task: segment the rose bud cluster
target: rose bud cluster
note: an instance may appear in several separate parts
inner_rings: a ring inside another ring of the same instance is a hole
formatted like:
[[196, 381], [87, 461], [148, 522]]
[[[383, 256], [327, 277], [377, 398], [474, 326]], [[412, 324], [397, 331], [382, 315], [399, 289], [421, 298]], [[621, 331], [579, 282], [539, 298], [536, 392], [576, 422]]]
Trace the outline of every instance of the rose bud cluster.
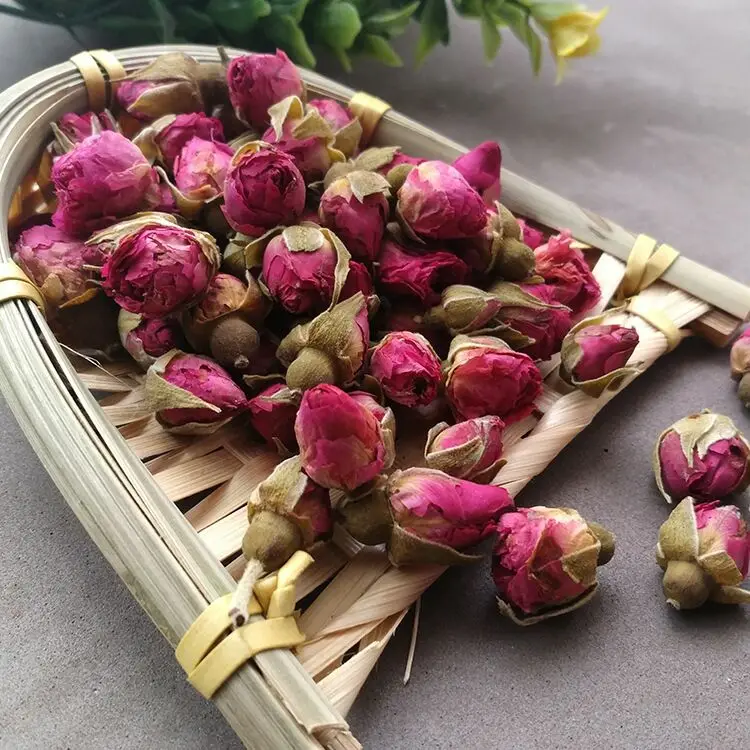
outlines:
[[469, 184], [457, 169], [440, 161], [428, 161], [420, 164], [410, 171], [398, 193], [397, 211], [406, 228], [417, 236], [427, 240], [465, 239], [479, 235], [486, 222], [486, 209], [481, 197]]
[[289, 96], [304, 97], [304, 86], [296, 67], [282, 50], [277, 50], [275, 54], [247, 54], [236, 57], [228, 64], [227, 77], [230, 100], [236, 115], [243, 122], [259, 130], [267, 126], [270, 121], [269, 108]]
[[718, 501], [695, 505], [692, 498], [688, 497], [680, 502], [660, 529], [656, 555], [658, 564], [665, 571], [662, 584], [667, 602], [677, 609], [694, 609], [709, 601], [727, 604], [750, 603], [750, 592], [740, 587], [747, 575], [750, 564], [750, 535], [739, 509], [733, 505], [720, 506]]
[[308, 323], [296, 326], [280, 343], [277, 352], [278, 360], [287, 368], [286, 381], [289, 388], [305, 390], [321, 383], [344, 385], [351, 382], [362, 368], [369, 343], [369, 325], [367, 304], [363, 295], [358, 293], [321, 314]]
[[439, 423], [429, 430], [424, 454], [428, 467], [442, 471], [452, 476], [483, 484], [490, 483], [504, 464], [502, 438], [505, 424], [498, 416], [486, 416], [463, 421], [451, 426], [444, 422]]
[[283, 454], [289, 454], [295, 451], [297, 447], [295, 432], [295, 421], [301, 398], [301, 392], [289, 389], [284, 383], [276, 383], [268, 387], [248, 401], [248, 409], [251, 424], [258, 434], [270, 445], [274, 446]]
[[229, 422], [232, 418], [246, 410], [247, 402], [245, 394], [224, 369], [208, 357], [172, 350], [158, 359], [148, 370], [145, 382], [146, 400], [161, 425], [170, 431], [182, 434], [210, 434]]
[[442, 381], [441, 362], [428, 340], [419, 334], [406, 331], [388, 333], [370, 352], [369, 372], [378, 382], [387, 398], [396, 403], [409, 407], [425, 406], [433, 402], [438, 395]]
[[500, 180], [502, 156], [499, 144], [493, 141], [486, 141], [456, 159], [453, 163], [454, 168], [463, 176], [470, 186], [480, 194], [488, 205], [499, 199], [501, 190]]
[[71, 236], [86, 238], [93, 232], [114, 223], [119, 219], [140, 211], [147, 211], [160, 203], [160, 192], [156, 173], [138, 148], [123, 136], [115, 132], [106, 131], [87, 138], [72, 150], [54, 161], [51, 176], [59, 203], [52, 218], [55, 225]]
[[445, 381], [446, 395], [454, 414], [462, 420], [491, 415], [497, 416], [507, 423], [518, 421], [533, 412], [535, 401], [542, 391], [542, 378], [538, 367], [528, 355], [513, 350], [502, 340], [488, 336], [476, 336], [472, 337], [460, 335], [454, 338], [449, 351]]
[[295, 429], [303, 470], [316, 482], [326, 488], [351, 491], [370, 481], [382, 472], [386, 465], [387, 451], [380, 422], [368, 408], [335, 386], [322, 384], [308, 390], [304, 393], [296, 418]]
[[160, 357], [174, 349], [181, 349], [183, 345], [183, 337], [182, 330], [177, 319], [173, 318], [145, 318], [139, 314], [120, 309], [118, 320], [118, 329], [122, 346], [145, 371]]
[[287, 155], [275, 149], [261, 147], [257, 144], [250, 144], [236, 152], [226, 178], [224, 189], [224, 204], [222, 209], [230, 226], [235, 230], [251, 237], [258, 237], [277, 226], [291, 225], [296, 223], [304, 208], [306, 191], [304, 179], [292, 159]]
[[334, 135], [334, 147], [347, 157], [351, 157], [357, 151], [362, 135], [362, 127], [358, 118], [345, 106], [331, 99], [318, 99], [307, 102], [307, 111], [314, 110], [328, 123]]
[[573, 315], [578, 316], [590, 310], [598, 303], [601, 296], [600, 288], [589, 267], [581, 251], [571, 246], [572, 238], [570, 232], [564, 232], [549, 238], [546, 244], [535, 249], [536, 261], [536, 272], [544, 278], [546, 284], [554, 289], [556, 301], [572, 309]]
[[256, 280], [248, 273], [245, 282], [229, 274], [218, 273], [210, 282], [203, 297], [194, 307], [185, 312], [183, 322], [188, 340], [196, 350], [208, 352], [223, 366], [242, 371], [248, 371], [260, 344], [258, 329], [269, 311], [268, 302]]
[[634, 328], [613, 324], [605, 324], [606, 315], [584, 320], [572, 328], [562, 343], [560, 375], [564, 381], [596, 398], [606, 390], [617, 390], [626, 378], [636, 373], [638, 368], [626, 366], [639, 342], [639, 335]]
[[53, 310], [83, 303], [92, 298], [98, 292], [91, 282], [93, 277], [92, 272], [85, 270], [84, 265], [101, 261], [101, 255], [81, 241], [72, 237], [56, 227], [48, 225], [36, 225], [24, 231], [19, 237], [14, 246], [13, 259], [40, 290], [47, 305]]
[[[337, 236], [328, 230], [312, 225], [302, 225], [287, 228], [270, 240], [263, 251], [262, 262], [262, 280], [271, 297], [287, 311], [293, 314], [316, 314], [339, 301], [351, 271], [349, 252]], [[350, 285], [353, 294], [359, 272], [356, 268]]]
[[660, 435], [655, 446], [653, 461], [656, 483], [668, 503], [690, 496], [700, 501], [719, 499], [745, 488], [750, 480], [750, 445], [729, 417], [707, 411], [680, 419]]
[[503, 514], [498, 523], [498, 539], [494, 550], [492, 573], [497, 590], [497, 601], [501, 612], [518, 624], [528, 625], [575, 610], [590, 600], [597, 589], [597, 566], [606, 564], [614, 554], [614, 536], [598, 524], [588, 523], [574, 510], [566, 508], [533, 507], [519, 509], [515, 512]]
[[355, 171], [336, 180], [329, 185], [321, 196], [319, 210], [320, 222], [338, 235], [354, 258], [363, 261], [373, 261], [379, 253], [389, 212], [388, 200], [390, 193], [388, 182], [375, 172]]
[[314, 482], [303, 470], [299, 456], [293, 456], [277, 465], [269, 476], [255, 487], [248, 502], [247, 509], [249, 524], [242, 542], [243, 553], [248, 560], [258, 560], [266, 571], [278, 570], [296, 551], [307, 549], [317, 542], [331, 535], [333, 524], [332, 515], [328, 491]]
[[206, 291], [219, 265], [220, 257], [214, 238], [208, 233], [178, 226], [174, 218], [165, 214], [144, 214], [136, 218], [122, 222], [93, 236], [88, 242], [95, 246], [100, 246], [109, 253], [101, 270], [103, 290], [124, 309], [148, 317], [163, 317], [194, 304]]

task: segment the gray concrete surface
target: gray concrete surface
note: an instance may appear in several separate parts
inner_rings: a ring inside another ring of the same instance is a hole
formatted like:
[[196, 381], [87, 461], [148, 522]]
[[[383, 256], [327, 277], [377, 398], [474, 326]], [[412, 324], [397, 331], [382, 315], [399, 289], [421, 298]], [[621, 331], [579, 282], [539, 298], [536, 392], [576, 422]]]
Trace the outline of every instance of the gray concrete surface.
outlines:
[[[750, 431], [750, 418], [735, 401], [724, 354], [697, 341], [688, 343], [627, 390], [522, 496], [523, 503], [571, 505], [611, 527], [618, 536], [618, 553], [602, 575], [601, 595], [585, 610], [523, 631], [497, 617], [486, 565], [449, 573], [424, 596], [421, 630], [411, 684], [401, 686], [407, 632], [396, 636], [351, 714], [352, 725], [368, 749], [553, 749], [572, 748], [656, 750], [667, 746], [698, 750], [748, 746], [750, 739], [747, 705], [749, 613], [736, 608], [681, 615], [664, 606], [653, 553], [656, 531], [667, 513], [651, 482], [649, 459], [652, 442], [662, 428], [687, 413], [708, 406], [729, 414]], [[503, 143], [506, 165], [634, 229], [668, 240], [684, 253], [748, 282], [747, 218], [750, 201], [750, 94], [750, 8], [745, 0], [612, 0], [601, 56], [575, 65], [563, 86], [554, 87], [550, 71], [533, 82], [524, 54], [510, 39], [494, 67], [483, 65], [477, 28], [456, 26], [453, 45], [436, 53], [420, 71], [389, 72], [377, 66], [361, 66], [350, 81], [388, 99], [401, 110], [468, 144], [495, 137]], [[186, 685], [170, 651], [78, 525], [3, 406], [0, 415], [0, 742], [2, 750], [58, 749], [107, 750], [236, 748], [238, 744], [218, 713]], [[62, 32], [0, 19], [0, 86], [64, 58], [76, 49]]]

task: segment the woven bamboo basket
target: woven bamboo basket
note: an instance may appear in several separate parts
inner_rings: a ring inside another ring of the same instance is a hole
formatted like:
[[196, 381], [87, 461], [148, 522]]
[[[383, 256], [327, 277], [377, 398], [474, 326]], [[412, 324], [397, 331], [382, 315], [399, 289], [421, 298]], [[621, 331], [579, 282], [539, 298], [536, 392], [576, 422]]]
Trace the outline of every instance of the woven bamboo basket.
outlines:
[[[146, 409], [142, 389], [143, 373], [128, 362], [101, 365], [70, 355], [55, 340], [38, 305], [38, 292], [28, 284], [0, 273], [0, 386], [26, 435], [80, 521], [164, 636], [174, 647], [209, 605], [232, 592], [243, 571], [240, 543], [247, 523], [245, 505], [254, 486], [268, 475], [279, 459], [271, 450], [253, 441], [240, 425], [230, 424], [209, 437], [180, 437], [163, 431]], [[305, 602], [298, 623], [307, 640], [293, 651], [278, 648], [259, 653], [235, 672], [212, 697], [242, 741], [251, 748], [327, 748], [345, 750], [360, 747], [344, 718], [396, 628], [423, 592], [445, 569], [436, 566], [393, 569], [382, 549], [364, 548], [340, 530], [330, 543], [313, 550], [314, 563], [297, 579], [296, 598]], [[750, 289], [668, 250], [667, 270], [648, 259], [656, 244], [504, 170], [503, 201], [514, 212], [552, 230], [567, 228], [585, 246], [602, 290], [602, 310], [624, 289], [630, 303], [617, 314], [638, 330], [641, 340], [633, 358], [648, 367], [692, 332], [723, 346], [750, 311]], [[68, 111], [105, 107], [116, 79], [167, 51], [183, 51], [204, 62], [218, 61], [218, 52], [208, 47], [170, 46], [87, 53], [28, 78], [0, 95], [0, 188], [6, 227], [44, 208], [45, 164], [41, 159], [52, 122]], [[593, 418], [616, 393], [610, 391], [595, 399], [566, 387], [557, 376], [557, 360], [544, 364], [545, 389], [534, 415], [511, 427], [504, 437], [508, 462], [493, 481], [516, 496]], [[414, 155], [451, 161], [466, 149], [390, 109], [377, 124], [374, 145], [399, 145]], [[347, 102], [355, 92], [306, 70], [302, 75], [311, 93]], [[399, 436], [397, 464], [403, 467], [420, 463], [424, 434]], [[8, 231], [2, 232], [2, 262], [10, 261]]]

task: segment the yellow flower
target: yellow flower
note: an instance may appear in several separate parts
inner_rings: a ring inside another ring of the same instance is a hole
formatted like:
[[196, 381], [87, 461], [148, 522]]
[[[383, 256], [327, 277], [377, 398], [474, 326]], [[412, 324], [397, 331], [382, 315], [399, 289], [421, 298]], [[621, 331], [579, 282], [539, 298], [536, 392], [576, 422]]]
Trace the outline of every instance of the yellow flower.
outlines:
[[557, 65], [557, 83], [561, 80], [564, 74], [568, 58], [589, 56], [597, 52], [602, 42], [596, 29], [608, 12], [608, 7], [598, 12], [578, 11], [566, 13], [553, 20], [542, 23], [548, 35], [550, 48]]

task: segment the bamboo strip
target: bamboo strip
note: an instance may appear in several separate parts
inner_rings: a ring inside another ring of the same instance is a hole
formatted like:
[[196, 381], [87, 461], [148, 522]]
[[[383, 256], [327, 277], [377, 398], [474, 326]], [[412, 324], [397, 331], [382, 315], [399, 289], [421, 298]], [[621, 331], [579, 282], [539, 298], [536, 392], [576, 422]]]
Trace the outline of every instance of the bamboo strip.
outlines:
[[181, 500], [203, 490], [216, 486], [230, 479], [242, 466], [238, 459], [222, 448], [212, 453], [173, 467], [155, 474], [155, 479], [168, 498], [174, 502]]
[[237, 510], [225, 516], [218, 521], [208, 526], [199, 532], [199, 536], [214, 557], [219, 560], [224, 560], [237, 552], [240, 548], [243, 535], [248, 525], [246, 508], [242, 507]]

